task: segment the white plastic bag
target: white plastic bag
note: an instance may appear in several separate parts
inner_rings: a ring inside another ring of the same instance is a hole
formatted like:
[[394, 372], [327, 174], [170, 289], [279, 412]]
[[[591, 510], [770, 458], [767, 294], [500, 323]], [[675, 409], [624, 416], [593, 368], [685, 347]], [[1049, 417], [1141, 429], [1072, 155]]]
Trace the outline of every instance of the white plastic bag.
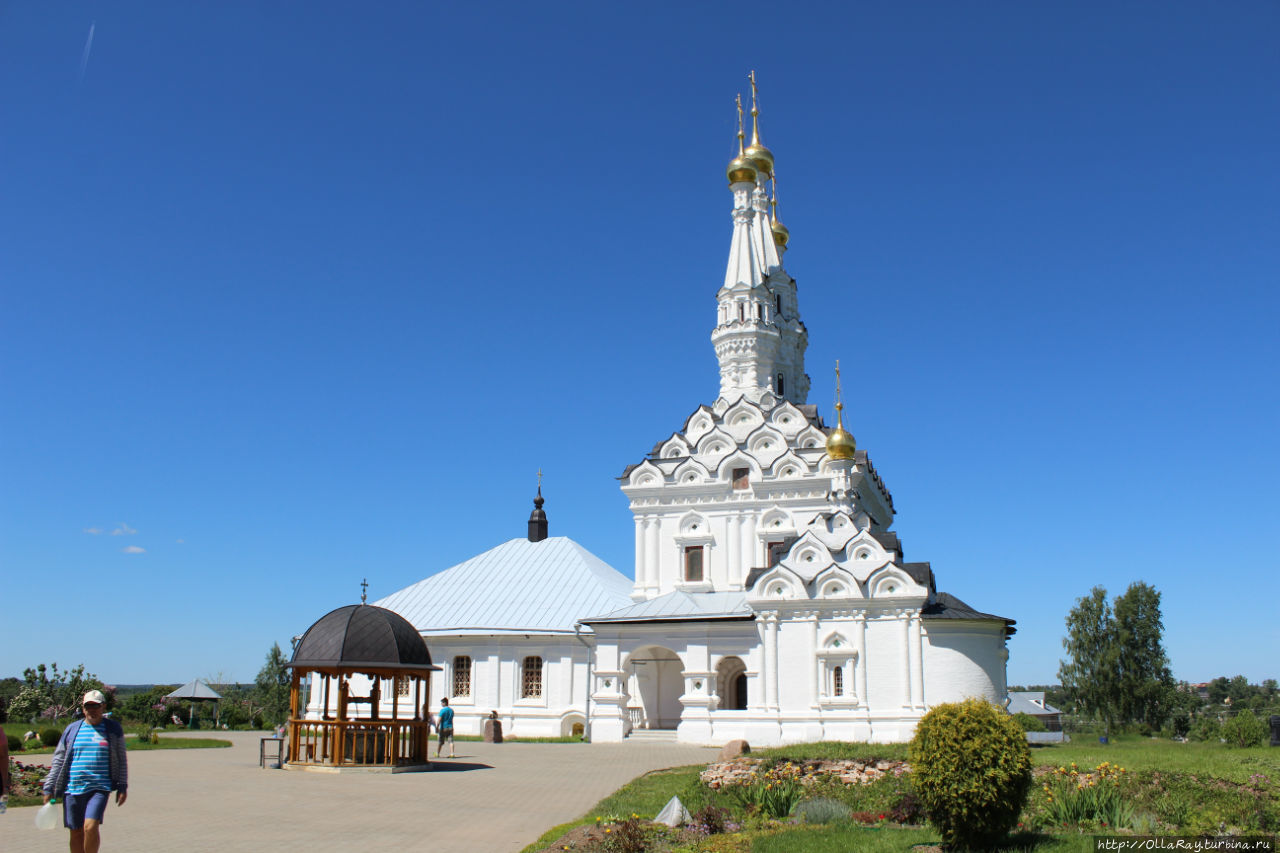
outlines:
[[37, 829], [44, 830], [55, 830], [60, 822], [60, 806], [52, 802], [44, 804], [36, 813], [35, 818], [35, 825]]
[[691, 822], [691, 815], [677, 796], [673, 796], [659, 814], [655, 817], [654, 822], [664, 824], [672, 828]]

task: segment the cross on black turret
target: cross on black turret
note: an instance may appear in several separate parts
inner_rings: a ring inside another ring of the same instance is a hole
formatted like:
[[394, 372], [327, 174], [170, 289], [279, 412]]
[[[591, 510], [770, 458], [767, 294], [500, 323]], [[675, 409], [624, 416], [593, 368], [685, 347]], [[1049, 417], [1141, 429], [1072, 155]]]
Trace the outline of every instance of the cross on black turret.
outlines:
[[367, 586], [368, 588], [367, 578], [362, 580], [361, 584], [362, 588], [362, 594], [361, 601], [364, 605], [367, 601]]
[[532, 542], [539, 542], [548, 538], [548, 522], [546, 514], [543, 510], [544, 499], [541, 494], [541, 483], [542, 473], [539, 469], [538, 476], [539, 481], [537, 495], [534, 500], [535, 508], [529, 517], [528, 526], [528, 540]]

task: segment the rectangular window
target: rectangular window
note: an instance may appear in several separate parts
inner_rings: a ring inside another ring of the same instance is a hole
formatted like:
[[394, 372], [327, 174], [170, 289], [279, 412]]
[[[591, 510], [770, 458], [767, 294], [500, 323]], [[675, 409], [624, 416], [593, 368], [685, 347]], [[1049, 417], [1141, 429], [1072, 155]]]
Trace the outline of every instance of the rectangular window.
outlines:
[[749, 480], [750, 468], [736, 468], [732, 470], [733, 486], [733, 490], [745, 490], [749, 488]]
[[543, 662], [540, 656], [528, 656], [523, 659], [522, 675], [521, 698], [542, 698], [542, 674]]
[[837, 665], [832, 672], [832, 676], [833, 696], [840, 697], [844, 695], [843, 672], [843, 667]]
[[471, 693], [471, 675], [472, 659], [468, 656], [456, 656], [453, 660], [453, 683], [452, 696], [457, 697], [469, 697]]
[[701, 582], [704, 576], [703, 565], [703, 546], [691, 546], [685, 548], [684, 559], [684, 578], [686, 582]]
[[787, 552], [786, 542], [769, 542], [767, 545], [767, 566], [770, 567], [777, 565]]
[[395, 685], [395, 692], [398, 697], [408, 697], [410, 693], [412, 682], [410, 678], [405, 676], [396, 676], [394, 681]]

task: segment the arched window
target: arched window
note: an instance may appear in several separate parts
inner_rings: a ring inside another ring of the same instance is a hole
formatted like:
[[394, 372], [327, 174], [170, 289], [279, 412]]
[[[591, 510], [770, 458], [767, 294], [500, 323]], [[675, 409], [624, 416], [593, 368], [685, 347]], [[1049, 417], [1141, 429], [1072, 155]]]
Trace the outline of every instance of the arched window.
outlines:
[[542, 678], [543, 662], [540, 656], [526, 656], [523, 660], [521, 690], [521, 699], [542, 698]]
[[467, 655], [453, 657], [453, 675], [452, 696], [457, 697], [469, 697], [471, 693], [471, 677], [472, 659]]
[[833, 696], [840, 697], [844, 695], [843, 674], [843, 667], [837, 666], [832, 669], [832, 692]]

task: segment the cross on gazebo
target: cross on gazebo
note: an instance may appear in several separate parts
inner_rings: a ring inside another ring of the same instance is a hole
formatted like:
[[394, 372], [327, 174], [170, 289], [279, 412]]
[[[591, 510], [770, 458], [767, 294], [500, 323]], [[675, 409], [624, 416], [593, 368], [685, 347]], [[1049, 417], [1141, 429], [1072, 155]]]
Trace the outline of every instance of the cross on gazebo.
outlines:
[[364, 604], [367, 602], [367, 586], [368, 588], [367, 578], [362, 580], [361, 584], [362, 590], [361, 602]]

